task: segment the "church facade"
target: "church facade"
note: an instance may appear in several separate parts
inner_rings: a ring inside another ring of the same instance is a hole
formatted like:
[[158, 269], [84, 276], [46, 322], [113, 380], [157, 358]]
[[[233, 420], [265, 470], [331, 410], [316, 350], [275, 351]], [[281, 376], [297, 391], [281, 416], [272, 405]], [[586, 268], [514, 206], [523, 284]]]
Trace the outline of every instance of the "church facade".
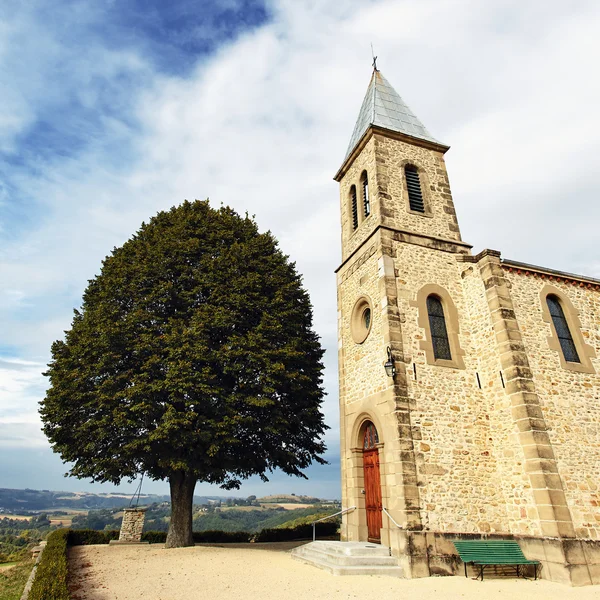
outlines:
[[343, 507], [350, 509], [343, 517], [342, 538], [349, 541], [372, 541], [388, 545], [408, 578], [456, 572], [459, 564], [450, 540], [461, 538], [517, 539], [528, 558], [542, 560], [542, 577], [578, 585], [600, 583], [600, 280], [506, 260], [494, 249], [474, 254], [462, 239], [443, 157], [448, 147], [434, 139], [378, 70], [374, 70], [344, 162], [335, 177], [340, 186], [342, 262], [337, 272], [342, 481]]

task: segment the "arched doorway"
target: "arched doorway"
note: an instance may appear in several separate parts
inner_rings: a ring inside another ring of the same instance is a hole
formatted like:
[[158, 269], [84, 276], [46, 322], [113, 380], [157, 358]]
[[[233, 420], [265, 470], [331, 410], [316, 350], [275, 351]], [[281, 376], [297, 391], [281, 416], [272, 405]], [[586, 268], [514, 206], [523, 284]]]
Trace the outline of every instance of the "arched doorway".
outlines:
[[379, 543], [381, 535], [380, 531], [382, 526], [382, 502], [380, 472], [379, 453], [378, 447], [379, 441], [378, 431], [372, 422], [366, 421], [363, 431], [363, 459], [364, 481], [365, 504], [367, 520], [368, 534], [368, 541]]

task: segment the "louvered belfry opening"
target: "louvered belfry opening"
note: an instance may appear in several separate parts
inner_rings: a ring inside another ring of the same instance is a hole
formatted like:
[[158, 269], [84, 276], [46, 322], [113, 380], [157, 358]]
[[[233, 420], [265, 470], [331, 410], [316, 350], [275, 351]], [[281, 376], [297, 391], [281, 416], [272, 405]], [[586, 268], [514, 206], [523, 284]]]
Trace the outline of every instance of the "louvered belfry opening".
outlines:
[[363, 206], [364, 214], [365, 218], [369, 216], [371, 211], [369, 195], [369, 191], [368, 176], [366, 171], [364, 171], [361, 177], [363, 192]]
[[431, 337], [435, 360], [436, 359], [452, 360], [451, 352], [443, 306], [441, 301], [436, 295], [430, 295], [427, 299], [427, 309], [428, 313]]
[[353, 228], [355, 231], [358, 227], [358, 212], [357, 199], [356, 186], [352, 184], [350, 191], [351, 206], [352, 214], [352, 218]]
[[553, 295], [548, 295], [546, 299], [549, 310], [564, 357], [567, 362], [581, 363], [577, 351], [563, 309], [557, 296]]
[[406, 165], [405, 170], [405, 174], [409, 200], [410, 209], [414, 211], [424, 213], [425, 209], [419, 174], [416, 167], [412, 165]]

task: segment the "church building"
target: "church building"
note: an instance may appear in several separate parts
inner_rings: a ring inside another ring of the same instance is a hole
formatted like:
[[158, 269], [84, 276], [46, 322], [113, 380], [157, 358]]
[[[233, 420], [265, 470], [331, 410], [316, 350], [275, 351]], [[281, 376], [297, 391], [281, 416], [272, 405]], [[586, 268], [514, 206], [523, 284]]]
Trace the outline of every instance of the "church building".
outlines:
[[342, 487], [344, 514], [341, 529], [343, 540], [376, 542], [388, 547], [407, 578], [456, 573], [462, 568], [451, 539], [517, 539], [527, 558], [541, 560], [541, 577], [574, 585], [600, 584], [600, 280], [509, 260], [489, 248], [475, 255], [461, 236], [444, 159], [449, 147], [435, 139], [376, 68], [365, 96], [345, 158], [335, 177], [340, 186], [342, 261], [337, 271]]

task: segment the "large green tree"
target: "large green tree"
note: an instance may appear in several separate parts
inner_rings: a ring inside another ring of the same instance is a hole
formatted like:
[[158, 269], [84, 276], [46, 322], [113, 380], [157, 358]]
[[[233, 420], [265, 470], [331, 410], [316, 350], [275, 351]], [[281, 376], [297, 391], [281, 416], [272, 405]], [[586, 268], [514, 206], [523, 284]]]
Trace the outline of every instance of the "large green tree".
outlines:
[[47, 374], [51, 383], [40, 410], [46, 436], [64, 461], [72, 463], [69, 475], [115, 484], [143, 472], [153, 479], [170, 481], [172, 512], [167, 547], [192, 545], [192, 502], [196, 481], [215, 483], [226, 489], [238, 488], [242, 479], [258, 474], [266, 482], [268, 473], [277, 467], [287, 474], [304, 477], [303, 470], [313, 462], [324, 463], [322, 435], [326, 429], [320, 409], [322, 398], [322, 348], [312, 326], [311, 304], [295, 267], [281, 251], [271, 233], [259, 233], [254, 219], [240, 216], [230, 208], [212, 209], [207, 201], [186, 202], [149, 220], [133, 237], [104, 260], [100, 274], [90, 281], [64, 341], [55, 341]]

